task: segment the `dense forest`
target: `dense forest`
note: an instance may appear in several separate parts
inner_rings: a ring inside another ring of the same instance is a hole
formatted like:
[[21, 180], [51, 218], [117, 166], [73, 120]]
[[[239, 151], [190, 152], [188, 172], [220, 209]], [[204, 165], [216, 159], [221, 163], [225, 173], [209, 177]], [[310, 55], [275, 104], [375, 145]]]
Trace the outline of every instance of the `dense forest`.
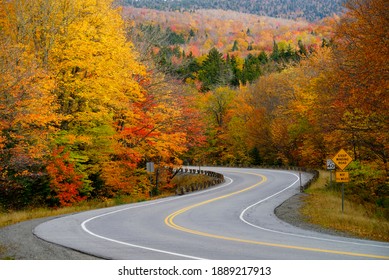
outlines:
[[122, 0], [123, 3], [139, 8], [146, 8], [169, 11], [189, 11], [194, 12], [201, 9], [212, 9], [236, 11], [258, 15], [282, 18], [287, 19], [304, 19], [310, 21], [314, 21], [342, 12], [342, 4], [345, 0], [314, 0], [310, 1], [302, 0], [259, 0], [255, 1], [249, 0], [196, 0], [198, 1], [189, 0]]
[[[273, 165], [324, 168], [326, 159], [331, 157], [342, 147], [355, 159], [349, 168], [352, 180], [347, 189], [350, 198], [376, 210], [378, 215], [389, 216], [388, 109], [388, 7], [384, 0], [351, 0], [346, 4], [347, 12], [340, 17], [329, 18], [315, 24], [250, 15], [238, 23], [239, 13], [211, 10], [202, 14], [186, 12], [166, 12], [115, 6], [112, 1], [19, 0], [0, 2], [0, 207], [2, 211], [39, 206], [61, 207], [92, 199], [104, 199], [126, 195], [143, 200], [155, 194], [174, 192], [174, 168], [189, 164], [248, 166]], [[145, 163], [154, 162], [158, 180], [158, 188], [148, 172]]]
[[271, 52], [275, 40], [282, 48], [287, 48], [289, 45], [294, 48], [298, 46], [298, 41], [300, 41], [309, 48], [315, 48], [321, 45], [323, 39], [330, 40], [333, 32], [331, 27], [334, 23], [335, 18], [327, 18], [317, 23], [309, 23], [305, 21], [298, 21], [259, 16], [230, 11], [212, 10], [202, 10], [195, 13], [185, 12], [167, 12], [155, 10], [124, 7], [123, 12], [124, 18], [137, 24], [154, 26], [158, 26], [163, 30], [170, 30], [178, 36], [176, 43], [181, 49], [187, 53], [191, 52], [195, 56], [205, 55], [213, 46], [225, 54], [232, 51], [239, 57], [243, 57], [250, 53], [257, 53], [262, 51]]

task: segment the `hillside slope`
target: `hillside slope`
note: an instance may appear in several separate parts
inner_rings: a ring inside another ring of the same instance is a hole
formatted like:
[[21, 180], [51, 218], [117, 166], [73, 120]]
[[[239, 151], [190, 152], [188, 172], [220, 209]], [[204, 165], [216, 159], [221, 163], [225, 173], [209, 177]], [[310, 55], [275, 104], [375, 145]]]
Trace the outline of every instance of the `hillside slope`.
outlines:
[[260, 15], [290, 19], [304, 19], [310, 21], [315, 21], [342, 11], [342, 4], [344, 0], [266, 0], [211, 0], [213, 1], [205, 0], [122, 0], [124, 4], [130, 5], [139, 8], [148, 8], [162, 10], [187, 10], [210, 9], [215, 9], [230, 10]]

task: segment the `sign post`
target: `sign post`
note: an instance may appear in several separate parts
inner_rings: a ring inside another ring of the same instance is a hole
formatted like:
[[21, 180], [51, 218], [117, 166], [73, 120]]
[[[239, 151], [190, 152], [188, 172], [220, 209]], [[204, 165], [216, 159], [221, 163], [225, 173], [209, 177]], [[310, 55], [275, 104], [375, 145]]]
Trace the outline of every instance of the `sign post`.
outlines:
[[341, 172], [337, 172], [335, 173], [336, 181], [342, 183], [342, 214], [344, 211], [344, 183], [350, 182], [349, 181], [349, 174], [350, 173], [342, 171], [351, 163], [352, 159], [347, 153], [345, 150], [341, 149], [332, 159], [335, 164], [341, 169]]
[[[152, 175], [155, 171], [155, 167], [154, 162], [147, 162], [146, 165], [146, 169], [149, 174], [149, 176], [150, 184], [153, 185], [153, 175]], [[153, 190], [149, 190], [149, 194], [152, 198], [153, 194]], [[157, 177], [156, 179], [156, 185], [157, 183]]]
[[333, 160], [331, 159], [327, 159], [326, 163], [327, 169], [328, 170], [330, 171], [330, 188], [332, 188], [332, 171], [336, 169], [336, 166]]
[[154, 162], [147, 162], [146, 164], [146, 168], [147, 172], [152, 173], [154, 172]]
[[344, 183], [348, 183], [349, 181], [349, 172], [345, 172], [344, 171], [340, 172], [336, 172], [336, 182], [341, 182], [342, 190], [341, 188], [342, 196], [342, 214], [344, 211]]

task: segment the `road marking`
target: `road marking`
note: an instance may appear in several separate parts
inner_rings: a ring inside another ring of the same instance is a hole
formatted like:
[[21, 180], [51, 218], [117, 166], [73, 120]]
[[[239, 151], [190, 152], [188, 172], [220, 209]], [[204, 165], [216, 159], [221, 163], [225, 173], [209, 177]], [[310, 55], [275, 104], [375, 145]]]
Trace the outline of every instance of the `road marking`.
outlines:
[[[276, 195], [293, 186], [298, 180], [297, 181], [291, 184], [290, 186], [283, 190], [269, 197], [259, 201], [249, 206], [242, 211], [239, 218], [243, 222], [255, 228], [266, 231], [285, 235], [304, 238], [305, 239], [310, 239], [322, 241], [328, 241], [337, 243], [350, 244], [361, 246], [367, 246], [372, 247], [385, 248], [389, 249], [389, 246], [379, 245], [375, 244], [371, 244], [356, 242], [340, 240], [327, 238], [317, 237], [300, 234], [296, 234], [265, 228], [255, 224], [251, 223], [244, 218], [245, 213], [250, 209], [258, 205], [272, 197]], [[297, 174], [289, 173], [295, 175], [297, 178]]]
[[[259, 241], [242, 239], [233, 237], [230, 237], [203, 232], [191, 229], [178, 225], [173, 220], [178, 216], [192, 209], [223, 199], [248, 191], [262, 184], [266, 181], [266, 177], [260, 174], [246, 172], [232, 171], [238, 173], [249, 174], [261, 177], [262, 179], [261, 181], [247, 188], [225, 195], [204, 201], [200, 203], [194, 204], [187, 207], [181, 209], [169, 215], [165, 219], [165, 224], [168, 226], [177, 230], [201, 236], [224, 240], [258, 245], [298, 250], [316, 252], [343, 255], [372, 258], [379, 259], [389, 259], [389, 256], [384, 256], [360, 253], [356, 253], [343, 251], [331, 250], [298, 246], [264, 242]], [[262, 200], [247, 208], [242, 212], [240, 216], [242, 221], [242, 217], [245, 211], [252, 206], [257, 205], [275, 196], [292, 187], [298, 180], [287, 187], [280, 191]], [[298, 176], [294, 174], [290, 173], [296, 176]], [[256, 225], [250, 224], [252, 226]]]
[[[205, 259], [183, 254], [173, 252], [169, 251], [161, 250], [149, 247], [142, 246], [117, 240], [102, 236], [94, 233], [89, 230], [85, 227], [85, 223], [88, 222], [94, 218], [91, 218], [82, 223], [82, 229], [91, 235], [95, 237], [100, 238], [107, 241], [113, 242], [118, 244], [136, 248], [155, 252], [172, 255], [175, 256], [182, 257], [190, 259], [199, 260], [205, 260]], [[100, 216], [96, 216], [97, 219]]]
[[97, 234], [88, 229], [86, 225], [91, 221], [102, 217], [129, 210], [137, 208], [145, 207], [163, 203], [192, 196], [196, 196], [204, 193], [211, 192], [218, 189], [226, 187], [234, 181], [230, 178], [226, 177], [230, 181], [217, 187], [216, 187], [183, 196], [174, 197], [169, 199], [157, 200], [153, 202], [132, 206], [117, 210], [94, 216], [86, 220], [81, 223], [81, 228], [87, 233], [95, 237], [108, 241], [127, 246], [160, 253], [192, 259], [197, 260], [207, 260], [205, 259], [194, 256], [177, 253], [169, 251], [161, 250], [149, 247], [143, 246], [138, 245], [117, 240], [100, 235]]

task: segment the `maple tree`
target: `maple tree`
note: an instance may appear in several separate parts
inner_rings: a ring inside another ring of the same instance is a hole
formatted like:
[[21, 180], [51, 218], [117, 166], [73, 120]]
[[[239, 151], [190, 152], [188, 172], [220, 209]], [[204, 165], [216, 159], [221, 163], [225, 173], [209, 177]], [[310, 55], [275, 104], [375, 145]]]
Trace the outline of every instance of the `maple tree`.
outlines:
[[[137, 62], [131, 45], [125, 38], [123, 21], [117, 9], [112, 8], [112, 1], [79, 1], [75, 2], [61, 1], [1, 1], [1, 12], [9, 16], [2, 17], [2, 76], [2, 93], [1, 97], [2, 121], [2, 178], [12, 181], [11, 186], [15, 186], [21, 175], [41, 179], [22, 184], [33, 190], [50, 187], [57, 195], [59, 205], [66, 205], [78, 201], [82, 193], [89, 195], [100, 188], [98, 177], [108, 181], [110, 174], [106, 167], [117, 162], [123, 152], [121, 145], [114, 136], [118, 133], [116, 125], [119, 120], [132, 124], [137, 121], [130, 107], [135, 103], [143, 99], [142, 87], [134, 78], [145, 74], [143, 67]], [[59, 148], [65, 156], [65, 161], [60, 162], [56, 152]], [[140, 158], [131, 158], [131, 163], [136, 164]], [[124, 153], [135, 154], [135, 152], [125, 151]]]
[[[138, 114], [140, 125], [124, 128], [122, 135], [129, 133], [124, 137], [131, 141], [133, 147], [143, 155], [144, 160], [155, 162], [159, 183], [168, 191], [172, 186], [170, 182], [174, 168], [182, 163], [182, 155], [204, 141], [202, 124], [199, 111], [193, 104], [197, 92], [180, 82], [187, 74], [173, 63], [174, 58], [181, 58], [181, 54], [174, 48], [170, 48], [170, 43], [166, 39], [170, 37], [177, 38], [170, 29], [167, 33], [161, 32], [160, 27], [142, 26], [132, 26], [128, 36], [133, 39], [149, 75], [139, 80], [145, 91], [145, 99], [137, 103], [134, 109]], [[195, 153], [191, 150], [191, 157], [195, 157]]]
[[387, 61], [389, 48], [386, 42], [388, 35], [388, 6], [385, 0], [371, 0], [365, 1], [353, 0], [346, 3], [347, 13], [340, 21], [336, 31], [336, 41], [337, 69], [339, 73], [340, 93], [341, 98], [346, 102], [347, 106], [343, 113], [343, 117], [345, 124], [344, 130], [350, 135], [353, 142], [355, 155], [357, 159], [369, 158], [373, 156], [380, 159], [388, 175], [389, 173], [388, 158], [389, 147], [387, 142], [388, 136], [388, 104], [389, 72]]
[[17, 206], [39, 203], [44, 192], [44, 188], [35, 187], [45, 183], [45, 160], [50, 151], [51, 142], [58, 129], [58, 125], [62, 116], [56, 112], [57, 108], [56, 98], [50, 93], [54, 86], [54, 81], [45, 69], [40, 68], [40, 61], [30, 51], [29, 46], [25, 46], [25, 33], [19, 35], [15, 33], [16, 26], [12, 24], [16, 12], [8, 2], [2, 1], [0, 7], [0, 47], [0, 184], [1, 199], [6, 205]]
[[[271, 52], [274, 39], [279, 43], [285, 40], [286, 46], [290, 44], [293, 49], [298, 49], [298, 41], [300, 40], [307, 49], [321, 45], [323, 38], [329, 39], [331, 36], [331, 27], [327, 24], [322, 22], [318, 23], [310, 23], [300, 20], [295, 20], [278, 19], [250, 14], [245, 14], [232, 11], [210, 10], [200, 10], [195, 13], [191, 13], [186, 11], [165, 12], [148, 9], [133, 8], [125, 6], [123, 7], [124, 17], [132, 20], [138, 23], [153, 24], [160, 27], [162, 34], [167, 30], [174, 27], [174, 32], [185, 39], [186, 43], [180, 46], [188, 55], [191, 51], [197, 57], [207, 53], [214, 47], [220, 52], [224, 54], [230, 53], [235, 56], [239, 56], [246, 57], [249, 53], [256, 55], [262, 51]], [[238, 50], [232, 52], [235, 40], [237, 43]]]
[[229, 140], [233, 133], [229, 134], [231, 127], [231, 123], [232, 111], [235, 105], [236, 91], [226, 86], [217, 87], [213, 90], [203, 94], [198, 97], [198, 105], [203, 113], [203, 120], [206, 125], [205, 132], [207, 141], [202, 151], [203, 155], [203, 160], [207, 159], [210, 162], [219, 164], [223, 164], [227, 163], [232, 164], [236, 161], [235, 157], [238, 152], [233, 150], [234, 143]]
[[[175, 168], [185, 163], [242, 165], [257, 164], [323, 167], [325, 160], [341, 147], [350, 150], [357, 161], [350, 169], [358, 178], [350, 191], [353, 196], [380, 205], [386, 205], [388, 164], [388, 113], [387, 24], [387, 6], [384, 0], [349, 0], [344, 15], [327, 19], [317, 24], [249, 15], [242, 17], [240, 13], [215, 11], [183, 12], [163, 12], [141, 9], [115, 7], [112, 0], [91, 1], [18, 0], [0, 1], [0, 204], [6, 208], [20, 208], [33, 205], [67, 206], [90, 198], [105, 198], [126, 195], [141, 199], [160, 193], [174, 193], [173, 177]], [[155, 173], [150, 175], [145, 169], [146, 162], [155, 162]]]
[[[61, 123], [61, 132], [56, 140], [59, 145], [64, 146], [70, 153], [71, 159], [76, 162], [76, 169], [83, 174], [85, 188], [89, 188], [95, 192], [104, 186], [96, 182], [106, 181], [108, 186], [114, 186], [109, 179], [115, 176], [109, 165], [123, 166], [117, 160], [126, 160], [122, 156], [122, 150], [115, 137], [117, 130], [116, 123], [121, 122], [134, 124], [136, 115], [130, 109], [133, 104], [143, 98], [140, 85], [133, 77], [145, 74], [143, 67], [135, 59], [131, 44], [126, 40], [123, 28], [123, 22], [118, 12], [110, 7], [112, 1], [85, 1], [81, 3], [76, 3], [66, 12], [78, 15], [58, 34], [57, 43], [51, 53], [52, 72], [56, 73], [57, 81], [57, 86], [54, 92], [58, 97], [61, 113], [65, 116], [65, 120]], [[135, 157], [128, 160], [133, 164], [137, 163], [140, 159]]]
[[52, 158], [48, 164], [46, 168], [48, 175], [50, 178], [50, 193], [47, 198], [52, 205], [69, 206], [76, 202], [78, 202], [86, 199], [86, 196], [82, 196], [81, 192], [82, 186], [83, 188], [82, 175], [76, 173], [73, 163], [69, 161], [69, 152], [64, 153], [64, 149], [65, 148], [61, 147], [53, 151]]

